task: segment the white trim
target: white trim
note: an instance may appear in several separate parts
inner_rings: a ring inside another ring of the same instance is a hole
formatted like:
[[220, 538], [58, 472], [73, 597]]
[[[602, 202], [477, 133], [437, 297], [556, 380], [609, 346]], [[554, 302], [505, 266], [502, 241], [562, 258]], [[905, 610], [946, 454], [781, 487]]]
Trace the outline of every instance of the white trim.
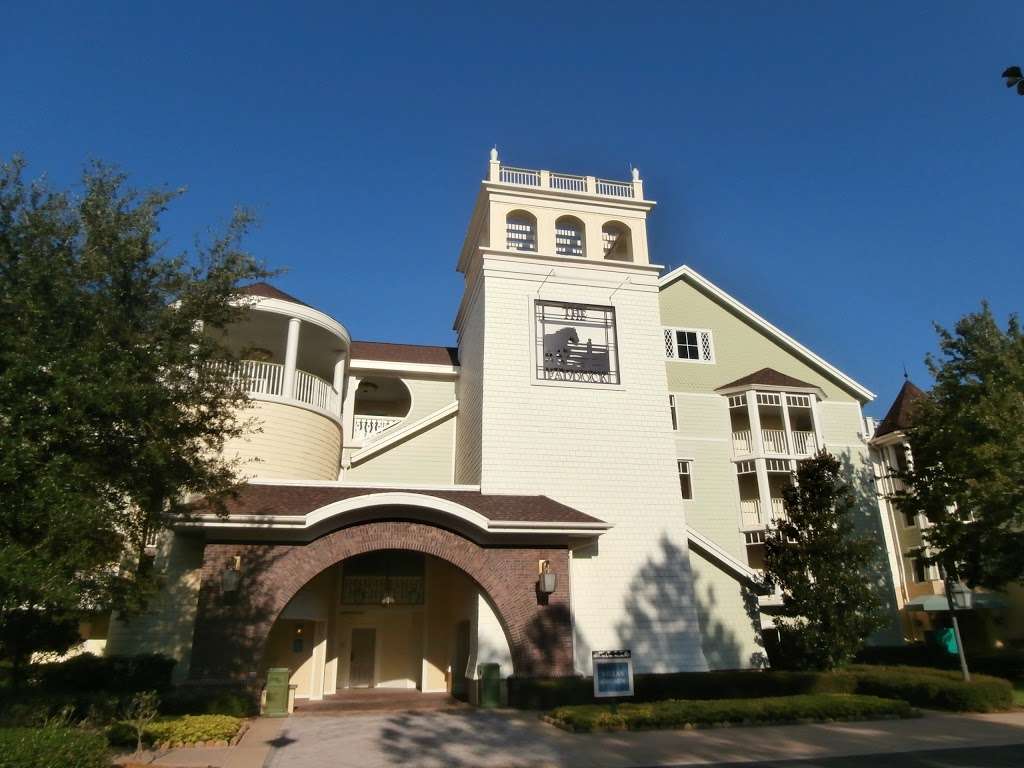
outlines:
[[395, 491], [365, 494], [333, 502], [303, 515], [233, 515], [221, 516], [214, 514], [198, 515], [179, 523], [179, 527], [263, 529], [274, 527], [292, 530], [308, 530], [330, 519], [351, 516], [364, 509], [383, 506], [399, 506], [412, 507], [445, 513], [488, 533], [517, 533], [528, 532], [573, 534], [601, 532], [610, 529], [613, 525], [600, 521], [573, 523], [565, 522], [493, 521], [476, 511], [456, 502], [424, 494]]
[[348, 457], [348, 466], [364, 460], [389, 448], [396, 443], [404, 440], [429, 428], [450, 416], [458, 411], [459, 403], [455, 401], [408, 425], [395, 430], [388, 430], [387, 436], [355, 452]]
[[691, 526], [687, 526], [687, 536], [690, 543], [714, 558], [740, 578], [756, 583], [760, 583], [760, 575], [754, 570], [730, 554], [720, 546], [709, 538], [695, 530]]
[[866, 401], [874, 400], [875, 394], [851, 378], [746, 306], [709, 281], [687, 265], [683, 265], [661, 277], [658, 285], [663, 289], [680, 278], [687, 278], [718, 300], [744, 317], [772, 337], [818, 367], [824, 370]]
[[354, 482], [339, 480], [274, 479], [252, 479], [246, 483], [250, 485], [263, 485], [308, 486], [323, 487], [381, 489], [387, 490], [394, 489], [421, 491], [472, 491], [479, 492], [482, 487], [478, 484], [423, 484]]
[[384, 361], [361, 358], [352, 358], [349, 364], [350, 371], [363, 373], [375, 371], [388, 372], [398, 372], [428, 376], [457, 378], [461, 370], [460, 366], [437, 364], [416, 363], [397, 361]]
[[[703, 328], [668, 326], [662, 326], [663, 335], [671, 331], [672, 336], [672, 355], [668, 354], [667, 345], [665, 349], [665, 359], [672, 362], [689, 363], [712, 365], [716, 363], [714, 334], [711, 329]], [[680, 332], [697, 334], [697, 340], [698, 358], [682, 358], [678, 356], [679, 341], [678, 336]], [[709, 359], [704, 359], [703, 344], [706, 335], [711, 355]]]

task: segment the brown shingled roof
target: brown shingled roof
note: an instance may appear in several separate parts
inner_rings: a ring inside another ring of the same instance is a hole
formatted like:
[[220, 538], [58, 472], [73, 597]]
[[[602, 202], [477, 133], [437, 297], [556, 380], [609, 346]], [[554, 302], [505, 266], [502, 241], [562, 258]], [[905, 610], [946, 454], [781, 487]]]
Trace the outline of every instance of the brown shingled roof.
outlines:
[[777, 387], [789, 387], [806, 389], [811, 388], [818, 389], [816, 385], [808, 383], [766, 367], [734, 381], [716, 388], [720, 390], [747, 385], [761, 385]]
[[258, 282], [239, 288], [239, 294], [248, 295], [266, 298], [272, 298], [299, 304], [306, 306], [311, 306], [292, 296], [265, 282]]
[[422, 364], [449, 365], [454, 366], [459, 365], [457, 348], [451, 347], [399, 344], [384, 342], [360, 341], [352, 341], [351, 346], [351, 359]]
[[[434, 490], [429, 491], [396, 488], [336, 487], [289, 485], [247, 484], [241, 488], [236, 499], [227, 499], [227, 510], [230, 515], [279, 516], [301, 516], [333, 502], [359, 496], [396, 492], [411, 493], [448, 500], [472, 509], [490, 520], [501, 522], [517, 521], [543, 523], [602, 523], [598, 519], [544, 496], [506, 495], [486, 495], [476, 491]], [[201, 501], [192, 505], [193, 511], [202, 514], [205, 505]]]
[[907, 379], [903, 384], [896, 398], [875, 432], [873, 437], [879, 437], [897, 431], [904, 431], [912, 425], [912, 412], [915, 405], [926, 397], [926, 393]]

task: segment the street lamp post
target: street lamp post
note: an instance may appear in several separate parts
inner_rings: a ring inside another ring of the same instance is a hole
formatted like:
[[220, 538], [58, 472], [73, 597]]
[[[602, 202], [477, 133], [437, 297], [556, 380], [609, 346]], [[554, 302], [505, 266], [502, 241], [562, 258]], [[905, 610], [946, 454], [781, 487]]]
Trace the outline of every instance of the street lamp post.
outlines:
[[956, 644], [963, 678], [965, 682], [970, 682], [970, 674], [965, 655], [956, 610], [961, 609], [970, 609], [973, 598], [973, 592], [960, 581], [955, 582], [947, 576], [945, 590], [953, 627]]

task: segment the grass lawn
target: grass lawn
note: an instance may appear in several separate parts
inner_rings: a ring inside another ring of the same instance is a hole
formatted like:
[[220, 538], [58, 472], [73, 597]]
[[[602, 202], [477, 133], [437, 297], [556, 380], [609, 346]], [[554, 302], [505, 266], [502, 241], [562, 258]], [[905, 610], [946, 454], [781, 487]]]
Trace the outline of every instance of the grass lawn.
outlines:
[[907, 702], [870, 696], [847, 694], [806, 694], [765, 698], [709, 700], [684, 700], [672, 699], [648, 703], [592, 704], [566, 706], [553, 709], [545, 719], [556, 726], [576, 732], [665, 729], [730, 725], [763, 725], [841, 720], [879, 719], [914, 717], [918, 714]]

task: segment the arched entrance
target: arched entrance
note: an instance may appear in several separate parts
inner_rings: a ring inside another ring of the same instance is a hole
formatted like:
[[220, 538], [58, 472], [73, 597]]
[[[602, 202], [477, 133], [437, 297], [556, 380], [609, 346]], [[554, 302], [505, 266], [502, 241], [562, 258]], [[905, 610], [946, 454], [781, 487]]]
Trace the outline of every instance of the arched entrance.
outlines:
[[[520, 677], [572, 675], [572, 645], [569, 600], [568, 550], [564, 547], [485, 546], [449, 529], [418, 521], [387, 519], [361, 522], [327, 533], [308, 543], [214, 542], [206, 543], [197, 610], [190, 677], [197, 682], [257, 684], [273, 626], [296, 595], [321, 574], [351, 558], [375, 552], [396, 551], [419, 553], [453, 567], [474, 584], [501, 626], [511, 655], [512, 673]], [[558, 579], [556, 591], [547, 596], [537, 592], [538, 562], [547, 560]], [[237, 570], [237, 588], [226, 591], [223, 572]]]
[[353, 556], [321, 572], [291, 599], [270, 629], [260, 670], [260, 680], [271, 666], [289, 668], [297, 699], [319, 699], [345, 690], [375, 688], [447, 693], [465, 701], [474, 699], [477, 662], [498, 662], [508, 676], [513, 671], [507, 638], [487, 598], [477, 584], [458, 568], [439, 558], [418, 552], [390, 549]]

